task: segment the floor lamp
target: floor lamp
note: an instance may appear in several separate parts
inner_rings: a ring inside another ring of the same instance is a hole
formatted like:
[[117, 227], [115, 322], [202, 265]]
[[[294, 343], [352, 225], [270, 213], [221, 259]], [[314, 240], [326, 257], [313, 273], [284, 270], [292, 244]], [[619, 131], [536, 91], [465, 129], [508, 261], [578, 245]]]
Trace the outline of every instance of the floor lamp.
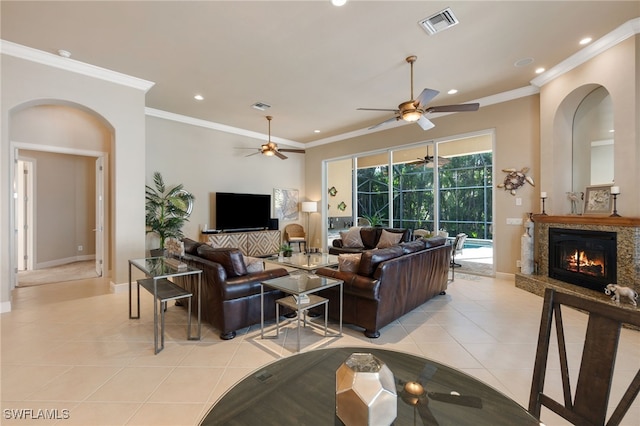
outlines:
[[310, 244], [310, 229], [309, 225], [310, 221], [310, 214], [317, 211], [317, 202], [308, 201], [306, 202], [302, 202], [301, 211], [307, 213], [307, 231], [306, 229], [307, 242], [305, 242], [305, 247], [308, 254], [310, 252], [309, 248]]

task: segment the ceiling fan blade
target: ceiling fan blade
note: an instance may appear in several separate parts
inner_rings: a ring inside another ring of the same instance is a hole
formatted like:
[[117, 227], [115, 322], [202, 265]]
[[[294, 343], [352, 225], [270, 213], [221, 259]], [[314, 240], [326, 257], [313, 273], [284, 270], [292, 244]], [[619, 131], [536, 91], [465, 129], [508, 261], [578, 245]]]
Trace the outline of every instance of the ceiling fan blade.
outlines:
[[418, 119], [417, 123], [424, 131], [428, 130], [436, 126], [435, 125], [423, 115]]
[[304, 154], [305, 152], [305, 150], [301, 149], [289, 149], [281, 148], [277, 151], [282, 152], [300, 153]]
[[422, 401], [417, 404], [417, 409], [420, 416], [422, 420], [422, 424], [425, 426], [438, 426], [439, 424], [435, 417], [433, 415], [431, 411], [428, 406], [428, 401], [423, 404]]
[[438, 401], [473, 408], [481, 409], [483, 406], [481, 398], [474, 396], [463, 395], [459, 395], [443, 393], [427, 392], [427, 396], [434, 401]]
[[386, 109], [368, 108], [357, 108], [357, 110], [372, 111], [384, 111], [399, 112], [399, 110], [395, 109]]
[[416, 107], [425, 105], [439, 94], [439, 91], [432, 89], [425, 88], [418, 97], [415, 101], [414, 104]]
[[272, 150], [273, 154], [283, 160], [287, 159], [288, 157], [276, 150]]
[[400, 119], [398, 116], [394, 116], [394, 117], [388, 119], [382, 122], [368, 128], [369, 131], [378, 127], [394, 121], [398, 121]]
[[426, 109], [425, 113], [430, 112], [428, 113], [449, 112], [462, 112], [477, 111], [479, 108], [479, 103], [471, 103], [467, 104], [446, 105], [430, 107]]
[[253, 155], [260, 154], [261, 152], [259, 149], [258, 151], [244, 156], [246, 157], [253, 156]]

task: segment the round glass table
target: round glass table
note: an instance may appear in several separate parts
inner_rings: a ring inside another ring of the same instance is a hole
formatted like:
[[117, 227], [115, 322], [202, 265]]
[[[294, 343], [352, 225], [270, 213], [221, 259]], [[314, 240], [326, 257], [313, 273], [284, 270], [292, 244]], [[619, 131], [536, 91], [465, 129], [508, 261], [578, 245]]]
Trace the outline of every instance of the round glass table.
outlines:
[[[397, 401], [397, 415], [394, 425], [500, 425], [539, 426], [540, 422], [517, 403], [497, 390], [460, 371], [433, 361], [410, 354], [373, 348], [347, 347], [309, 351], [278, 360], [261, 368], [248, 376], [229, 389], [212, 407], [200, 424], [209, 425], [343, 425], [336, 415], [336, 370], [353, 353], [371, 353], [385, 363], [394, 374], [398, 396]], [[416, 382], [422, 385], [424, 392], [419, 398], [409, 396], [404, 389], [407, 382]]]

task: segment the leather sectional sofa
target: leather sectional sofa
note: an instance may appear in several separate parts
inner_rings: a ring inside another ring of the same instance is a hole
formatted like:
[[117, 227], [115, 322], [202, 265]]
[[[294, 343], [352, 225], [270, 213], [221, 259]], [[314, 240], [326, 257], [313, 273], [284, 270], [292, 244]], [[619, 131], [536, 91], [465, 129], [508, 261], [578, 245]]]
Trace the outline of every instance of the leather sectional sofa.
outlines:
[[[358, 244], [350, 246], [341, 238], [333, 240], [332, 247], [329, 247], [329, 254], [338, 255], [344, 253], [358, 253], [377, 248], [384, 233], [400, 234], [402, 235], [396, 243], [397, 244], [411, 241], [412, 237], [412, 231], [409, 229], [376, 227], [360, 227], [359, 230], [361, 245]], [[341, 235], [345, 233], [342, 231]]]
[[[202, 302], [201, 309], [202, 320], [211, 324], [219, 330], [221, 338], [226, 340], [233, 339], [236, 335], [236, 330], [260, 323], [260, 283], [265, 280], [288, 275], [287, 269], [281, 268], [268, 269], [257, 272], [248, 272], [241, 251], [236, 248], [217, 248], [185, 238], [183, 240], [185, 248], [185, 254], [181, 259], [189, 265], [202, 270], [202, 294], [197, 294], [197, 277], [192, 275], [175, 278], [176, 284], [194, 293], [193, 306], [197, 306], [197, 298], [201, 297]], [[284, 296], [281, 291], [265, 289], [264, 300], [265, 318], [275, 318], [275, 300]]]
[[[353, 324], [363, 328], [365, 336], [372, 338], [380, 337], [380, 329], [434, 297], [445, 292], [447, 287], [451, 248], [444, 237], [435, 237], [428, 239], [422, 239], [386, 248], [363, 251], [356, 272], [343, 271], [327, 268], [318, 269], [315, 274], [343, 280], [343, 322]], [[339, 289], [334, 287], [323, 292], [322, 296], [330, 299], [329, 305], [330, 317], [339, 318]]]

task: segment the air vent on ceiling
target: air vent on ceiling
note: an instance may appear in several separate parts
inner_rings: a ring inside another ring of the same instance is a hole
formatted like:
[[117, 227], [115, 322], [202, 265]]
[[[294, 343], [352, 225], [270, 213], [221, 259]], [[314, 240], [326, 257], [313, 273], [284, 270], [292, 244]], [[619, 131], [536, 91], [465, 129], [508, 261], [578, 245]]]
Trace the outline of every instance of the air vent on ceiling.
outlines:
[[253, 104], [252, 107], [259, 110], [264, 111], [272, 106], [262, 102], [257, 102]]
[[454, 15], [450, 8], [447, 8], [433, 15], [423, 19], [419, 21], [419, 25], [430, 35], [432, 35], [458, 24], [458, 19]]

